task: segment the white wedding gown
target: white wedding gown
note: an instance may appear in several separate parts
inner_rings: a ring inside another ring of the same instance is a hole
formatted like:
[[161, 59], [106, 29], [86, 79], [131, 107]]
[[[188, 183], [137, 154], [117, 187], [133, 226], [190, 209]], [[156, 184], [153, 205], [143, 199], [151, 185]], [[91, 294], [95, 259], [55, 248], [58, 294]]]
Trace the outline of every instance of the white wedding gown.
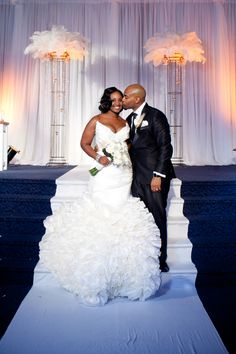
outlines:
[[[132, 171], [130, 166], [115, 166], [111, 163], [108, 167], [104, 167], [96, 176], [91, 176], [87, 191], [80, 200], [69, 205], [63, 205], [44, 221], [46, 232], [40, 243], [40, 260], [54, 275], [65, 289], [77, 295], [80, 302], [89, 306], [104, 305], [108, 300], [118, 297], [126, 297], [131, 300], [145, 300], [156, 292], [160, 285], [159, 255], [160, 245], [159, 231], [151, 215], [140, 200], [129, 195], [132, 178]], [[100, 152], [108, 143], [123, 142], [128, 138], [129, 129], [127, 125], [116, 133], [112, 132], [109, 128], [98, 122], [96, 126], [96, 144]]]

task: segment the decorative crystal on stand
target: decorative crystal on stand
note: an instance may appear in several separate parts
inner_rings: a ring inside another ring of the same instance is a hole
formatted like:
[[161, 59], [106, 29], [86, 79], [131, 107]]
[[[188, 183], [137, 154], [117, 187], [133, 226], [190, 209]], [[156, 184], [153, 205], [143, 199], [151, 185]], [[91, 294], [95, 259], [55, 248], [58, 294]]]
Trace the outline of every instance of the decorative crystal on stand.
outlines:
[[9, 123], [4, 121], [0, 116], [0, 171], [7, 170], [7, 156], [8, 138], [8, 127]]
[[176, 54], [168, 58], [164, 57], [165, 64], [167, 64], [167, 115], [169, 122], [172, 141], [173, 151], [172, 162], [175, 164], [183, 164], [183, 110], [182, 87], [182, 80], [183, 68], [182, 64], [184, 59], [180, 53], [174, 53]]
[[50, 150], [50, 158], [47, 165], [63, 165], [67, 163], [66, 157], [67, 135], [69, 91], [69, 66], [70, 60], [82, 60], [88, 52], [88, 40], [82, 36], [79, 32], [68, 32], [64, 26], [52, 26], [51, 31], [35, 31], [30, 39], [31, 43], [25, 48], [24, 53], [27, 54], [31, 54], [34, 59], [39, 59], [43, 61], [49, 61], [51, 70], [51, 122], [50, 127], [51, 131]]
[[69, 81], [69, 56], [65, 53], [59, 57], [53, 54], [55, 53], [50, 53], [51, 79], [51, 97], [52, 101], [51, 106], [51, 127], [50, 140], [51, 138], [50, 147], [50, 159], [47, 165], [62, 165], [67, 164], [66, 155], [66, 136], [68, 121], [67, 122], [68, 112]]
[[204, 51], [200, 40], [195, 32], [188, 32], [181, 34], [173, 32], [166, 32], [164, 33], [157, 33], [148, 39], [144, 47], [148, 53], [145, 56], [145, 62], [152, 62], [155, 67], [163, 64], [167, 66], [167, 117], [169, 120], [172, 138], [173, 152], [172, 163], [179, 164], [183, 163], [183, 110], [182, 87], [182, 77], [183, 65], [185, 65], [187, 61], [194, 62], [205, 62]]

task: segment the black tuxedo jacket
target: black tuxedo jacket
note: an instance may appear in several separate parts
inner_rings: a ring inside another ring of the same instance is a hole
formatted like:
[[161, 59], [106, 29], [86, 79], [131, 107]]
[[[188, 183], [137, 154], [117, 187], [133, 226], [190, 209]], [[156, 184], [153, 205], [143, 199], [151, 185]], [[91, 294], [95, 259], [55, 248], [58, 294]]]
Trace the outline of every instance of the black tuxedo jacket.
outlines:
[[[141, 183], [150, 183], [153, 175], [153, 171], [166, 175], [166, 179], [169, 180], [175, 177], [174, 169], [171, 160], [173, 149], [171, 144], [171, 140], [169, 124], [166, 117], [163, 112], [146, 104], [145, 105], [142, 112], [143, 118], [141, 126], [137, 128], [136, 134], [131, 142], [130, 155], [133, 166], [133, 170], [134, 178]], [[127, 122], [131, 128], [131, 114], [127, 118]]]

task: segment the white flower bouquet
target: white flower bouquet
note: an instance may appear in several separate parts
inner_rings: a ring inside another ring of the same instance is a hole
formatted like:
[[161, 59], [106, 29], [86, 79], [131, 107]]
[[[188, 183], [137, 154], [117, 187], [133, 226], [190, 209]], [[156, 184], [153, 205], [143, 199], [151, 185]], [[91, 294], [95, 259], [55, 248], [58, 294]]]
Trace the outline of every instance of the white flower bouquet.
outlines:
[[[109, 143], [106, 147], [102, 149], [103, 154], [108, 157], [113, 165], [118, 166], [126, 166], [131, 167], [131, 163], [129, 155], [128, 150], [127, 144], [124, 142], [112, 142], [114, 143]], [[92, 176], [95, 176], [101, 169], [105, 167], [104, 165], [98, 164], [99, 165], [94, 167], [89, 170], [89, 171]]]

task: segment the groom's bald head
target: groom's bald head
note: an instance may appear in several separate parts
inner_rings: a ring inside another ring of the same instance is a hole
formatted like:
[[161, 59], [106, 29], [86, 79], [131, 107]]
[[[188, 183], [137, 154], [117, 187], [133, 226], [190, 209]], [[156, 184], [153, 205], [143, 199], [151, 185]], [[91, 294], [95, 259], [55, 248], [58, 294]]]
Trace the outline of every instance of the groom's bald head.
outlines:
[[136, 110], [145, 100], [146, 96], [146, 92], [144, 88], [144, 87], [139, 84], [135, 83], [130, 85], [125, 89], [124, 94], [123, 103], [123, 107], [126, 109], [131, 109]]
[[146, 96], [146, 92], [143, 86], [140, 85], [136, 83], [136, 84], [129, 85], [126, 89], [125, 92], [126, 90], [128, 91], [134, 95], [138, 96], [139, 97], [143, 100], [144, 103], [144, 101]]

